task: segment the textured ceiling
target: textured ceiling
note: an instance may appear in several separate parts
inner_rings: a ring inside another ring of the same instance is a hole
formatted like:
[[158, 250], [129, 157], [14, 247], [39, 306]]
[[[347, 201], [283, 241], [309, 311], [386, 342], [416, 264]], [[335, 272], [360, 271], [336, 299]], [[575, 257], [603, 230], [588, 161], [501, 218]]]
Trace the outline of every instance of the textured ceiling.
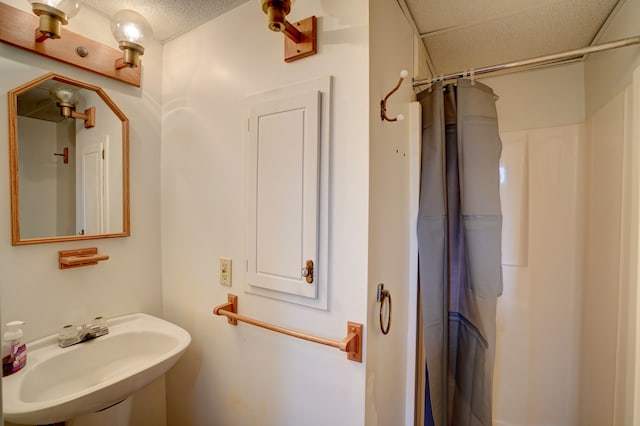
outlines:
[[585, 47], [591, 44], [611, 13], [616, 7], [618, 0], [398, 0], [405, 3], [426, 46], [432, 65], [432, 72], [435, 76], [560, 52]]
[[[609, 16], [623, 0], [397, 0], [408, 12], [424, 42], [430, 59], [432, 75], [446, 74], [584, 47], [592, 43]], [[170, 40], [232, 9], [250, 0], [85, 0], [85, 4], [108, 16], [112, 16], [116, 11], [126, 8], [133, 9], [141, 13], [149, 20], [154, 32], [154, 38], [162, 42]]]
[[162, 42], [168, 41], [250, 0], [107, 0], [84, 0], [83, 4], [89, 6], [109, 18], [122, 9], [132, 9], [142, 14], [150, 23], [154, 34], [154, 38]]

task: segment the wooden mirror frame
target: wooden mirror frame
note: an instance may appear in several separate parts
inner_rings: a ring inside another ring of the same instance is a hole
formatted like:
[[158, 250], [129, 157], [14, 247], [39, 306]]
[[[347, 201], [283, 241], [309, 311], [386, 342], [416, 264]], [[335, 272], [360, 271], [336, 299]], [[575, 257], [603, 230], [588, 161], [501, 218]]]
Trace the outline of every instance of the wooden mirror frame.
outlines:
[[[53, 73], [49, 73], [39, 78], [29, 82], [8, 92], [10, 175], [11, 216], [12, 226], [12, 245], [20, 245], [98, 239], [130, 236], [130, 187], [129, 183], [130, 177], [129, 164], [129, 121], [127, 117], [109, 97], [102, 88]], [[81, 88], [93, 91], [100, 97], [122, 123], [122, 164], [123, 228], [122, 232], [98, 234], [44, 237], [21, 239], [20, 234], [20, 219], [18, 169], [18, 114], [17, 101], [19, 95], [39, 85], [48, 80], [54, 80]]]

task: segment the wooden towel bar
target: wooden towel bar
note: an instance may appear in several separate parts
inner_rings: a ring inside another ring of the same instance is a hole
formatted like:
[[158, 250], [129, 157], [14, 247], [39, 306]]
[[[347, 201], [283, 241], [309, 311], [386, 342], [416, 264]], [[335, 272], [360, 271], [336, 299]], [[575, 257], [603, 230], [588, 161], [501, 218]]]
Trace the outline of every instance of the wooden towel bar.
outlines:
[[337, 348], [344, 352], [347, 352], [347, 359], [358, 362], [362, 362], [362, 339], [363, 325], [358, 323], [350, 322], [347, 323], [347, 336], [340, 341], [336, 341], [315, 336], [284, 328], [243, 316], [238, 314], [238, 299], [236, 295], [228, 294], [228, 302], [218, 306], [213, 309], [214, 315], [225, 316], [228, 318], [228, 323], [236, 326], [238, 321], [256, 326], [287, 335], [309, 341]]

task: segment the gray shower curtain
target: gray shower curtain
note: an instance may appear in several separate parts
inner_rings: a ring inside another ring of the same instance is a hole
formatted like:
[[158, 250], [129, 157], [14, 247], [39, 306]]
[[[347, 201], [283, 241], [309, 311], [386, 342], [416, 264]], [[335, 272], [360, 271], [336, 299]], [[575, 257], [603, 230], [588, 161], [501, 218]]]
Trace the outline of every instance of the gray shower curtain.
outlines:
[[439, 83], [417, 96], [422, 108], [422, 167], [418, 228], [420, 285], [422, 308], [423, 336], [426, 364], [424, 425], [443, 426], [492, 426], [492, 389], [495, 352], [495, 322], [497, 297], [502, 293], [501, 238], [502, 222], [499, 193], [499, 161], [501, 150], [494, 94], [491, 88], [478, 82], [458, 79], [457, 86]]

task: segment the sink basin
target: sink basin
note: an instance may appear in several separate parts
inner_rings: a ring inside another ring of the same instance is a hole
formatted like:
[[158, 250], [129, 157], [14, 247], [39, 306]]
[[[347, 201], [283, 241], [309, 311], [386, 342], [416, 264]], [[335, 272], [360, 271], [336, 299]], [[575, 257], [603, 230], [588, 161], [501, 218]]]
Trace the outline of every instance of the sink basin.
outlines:
[[57, 334], [27, 343], [27, 365], [20, 371], [2, 379], [3, 408], [5, 421], [21, 424], [48, 424], [65, 421], [80, 415], [101, 410], [121, 401], [162, 375], [174, 365], [190, 344], [191, 338], [188, 332], [174, 324], [146, 314], [139, 313], [107, 320], [109, 334], [64, 349], [57, 346]]

